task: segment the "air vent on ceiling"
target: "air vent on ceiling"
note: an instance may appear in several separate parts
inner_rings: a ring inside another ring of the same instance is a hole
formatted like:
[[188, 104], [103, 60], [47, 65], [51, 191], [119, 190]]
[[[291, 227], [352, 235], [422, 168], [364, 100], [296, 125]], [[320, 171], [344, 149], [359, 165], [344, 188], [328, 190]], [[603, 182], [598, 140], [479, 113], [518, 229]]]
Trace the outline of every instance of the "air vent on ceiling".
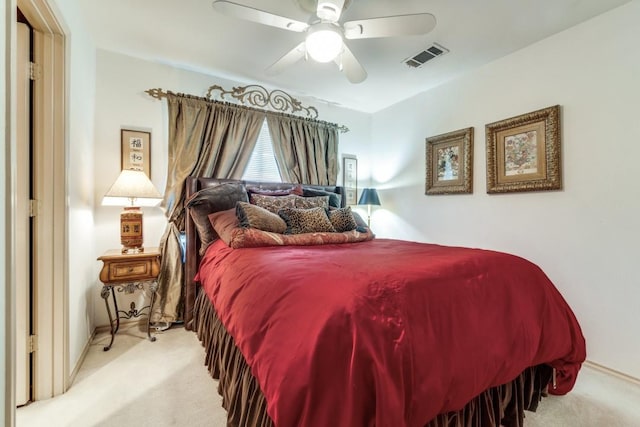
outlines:
[[412, 68], [419, 68], [427, 62], [437, 57], [445, 54], [449, 52], [449, 50], [440, 45], [434, 42], [431, 46], [424, 50], [423, 50], [409, 58], [404, 61], [406, 65]]

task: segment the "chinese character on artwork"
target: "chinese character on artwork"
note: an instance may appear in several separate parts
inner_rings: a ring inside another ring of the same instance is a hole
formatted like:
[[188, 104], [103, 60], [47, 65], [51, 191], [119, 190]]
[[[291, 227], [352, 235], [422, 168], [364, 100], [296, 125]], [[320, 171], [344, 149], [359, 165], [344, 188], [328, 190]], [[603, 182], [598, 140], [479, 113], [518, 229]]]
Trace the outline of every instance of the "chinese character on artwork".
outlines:
[[130, 140], [130, 149], [133, 150], [142, 150], [143, 148], [143, 139], [139, 137], [131, 137]]
[[[142, 170], [140, 166], [142, 167], [144, 158], [142, 152], [133, 152], [133, 150], [130, 154], [130, 162], [131, 166], [139, 166], [135, 170]], [[134, 169], [133, 167], [131, 168]]]

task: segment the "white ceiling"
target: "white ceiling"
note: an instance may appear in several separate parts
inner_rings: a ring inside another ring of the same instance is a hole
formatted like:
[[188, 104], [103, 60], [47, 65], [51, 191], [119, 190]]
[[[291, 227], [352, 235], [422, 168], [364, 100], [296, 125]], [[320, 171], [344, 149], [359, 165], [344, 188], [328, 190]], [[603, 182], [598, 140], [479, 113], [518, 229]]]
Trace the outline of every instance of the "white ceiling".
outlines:
[[[334, 63], [324, 64], [301, 61], [277, 76], [267, 76], [263, 70], [304, 39], [304, 34], [291, 32], [221, 15], [212, 8], [210, 0], [82, 0], [78, 2], [97, 47], [149, 60], [207, 73], [248, 84], [261, 84], [269, 88], [281, 88], [293, 94], [308, 96], [364, 112], [374, 112], [428, 89], [452, 78], [625, 3], [630, 0], [353, 0], [339, 21], [426, 12], [436, 15], [437, 27], [427, 35], [377, 39], [348, 40], [347, 44], [369, 74], [368, 78], [361, 84], [350, 84]], [[238, 3], [306, 22], [312, 17], [294, 0], [232, 0]], [[434, 42], [444, 45], [451, 52], [430, 62], [421, 68], [411, 69], [402, 62]]]

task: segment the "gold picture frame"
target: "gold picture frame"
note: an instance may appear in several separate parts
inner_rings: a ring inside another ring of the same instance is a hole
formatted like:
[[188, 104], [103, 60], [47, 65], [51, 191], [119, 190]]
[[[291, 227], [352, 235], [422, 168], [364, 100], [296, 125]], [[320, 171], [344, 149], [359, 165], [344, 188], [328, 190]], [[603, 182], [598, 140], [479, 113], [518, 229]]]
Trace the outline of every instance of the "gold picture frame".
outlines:
[[137, 170], [144, 171], [151, 180], [151, 160], [150, 151], [151, 133], [143, 131], [121, 129], [121, 169]]
[[487, 194], [498, 193], [555, 190], [562, 189], [561, 167], [560, 106], [556, 105], [486, 125], [487, 179]]
[[474, 131], [473, 126], [439, 135], [426, 138], [426, 176], [425, 195], [468, 194], [473, 193], [473, 147]]
[[358, 201], [357, 198], [357, 158], [353, 155], [343, 155], [342, 161], [343, 165], [343, 185], [345, 193], [346, 203], [348, 205], [356, 205]]

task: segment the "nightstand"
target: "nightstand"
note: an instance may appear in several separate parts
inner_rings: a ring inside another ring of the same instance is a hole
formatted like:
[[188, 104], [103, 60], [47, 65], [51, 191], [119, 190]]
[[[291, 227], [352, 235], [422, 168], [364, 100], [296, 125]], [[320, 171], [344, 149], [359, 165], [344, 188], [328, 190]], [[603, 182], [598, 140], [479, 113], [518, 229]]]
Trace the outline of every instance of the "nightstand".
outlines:
[[[111, 347], [120, 325], [120, 319], [129, 319], [136, 318], [147, 314], [147, 338], [153, 342], [156, 338], [150, 335], [150, 321], [157, 288], [157, 279], [160, 269], [160, 253], [159, 248], [146, 248], [140, 253], [122, 253], [120, 249], [109, 250], [97, 259], [104, 263], [99, 277], [103, 285], [100, 296], [104, 299], [110, 323], [111, 342], [102, 349], [107, 352]], [[146, 284], [151, 292], [150, 304], [139, 309], [135, 307], [135, 302], [131, 302], [129, 311], [119, 310], [116, 297], [116, 291], [131, 294], [138, 290], [143, 290]], [[113, 302], [115, 315], [114, 320], [109, 303], [109, 294], [111, 294]]]

